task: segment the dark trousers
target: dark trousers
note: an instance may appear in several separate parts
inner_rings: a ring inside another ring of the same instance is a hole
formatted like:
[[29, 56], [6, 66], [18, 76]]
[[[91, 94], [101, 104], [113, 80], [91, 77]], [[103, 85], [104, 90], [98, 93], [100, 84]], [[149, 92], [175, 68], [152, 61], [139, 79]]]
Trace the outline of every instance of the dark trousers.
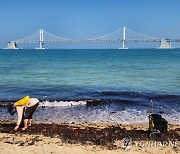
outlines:
[[23, 115], [21, 122], [20, 127], [24, 127], [24, 119], [32, 119], [32, 116], [39, 104], [39, 102], [33, 106], [29, 107], [24, 110]]

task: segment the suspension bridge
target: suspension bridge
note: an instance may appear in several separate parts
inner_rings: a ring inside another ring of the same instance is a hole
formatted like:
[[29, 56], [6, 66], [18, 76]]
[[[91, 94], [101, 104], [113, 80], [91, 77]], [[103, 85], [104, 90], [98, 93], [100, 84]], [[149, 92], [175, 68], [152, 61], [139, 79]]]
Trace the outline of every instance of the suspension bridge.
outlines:
[[35, 49], [47, 49], [43, 46], [46, 44], [54, 44], [73, 43], [122, 43], [122, 47], [118, 49], [128, 49], [126, 45], [127, 43], [134, 42], [136, 43], [141, 42], [158, 42], [160, 43], [160, 47], [159, 48], [167, 49], [172, 48], [171, 45], [172, 42], [180, 42], [180, 39], [172, 39], [158, 38], [150, 36], [145, 35], [131, 30], [124, 26], [124, 27], [121, 28], [111, 33], [101, 36], [95, 38], [85, 39], [70, 39], [58, 36], [55, 35], [45, 31], [46, 30], [41, 29], [38, 31], [37, 31], [29, 36], [26, 37], [15, 41], [5, 42], [0, 42], [1, 45], [7, 45], [7, 48], [4, 49], [19, 49], [18, 46], [22, 44], [39, 44], [39, 47]]

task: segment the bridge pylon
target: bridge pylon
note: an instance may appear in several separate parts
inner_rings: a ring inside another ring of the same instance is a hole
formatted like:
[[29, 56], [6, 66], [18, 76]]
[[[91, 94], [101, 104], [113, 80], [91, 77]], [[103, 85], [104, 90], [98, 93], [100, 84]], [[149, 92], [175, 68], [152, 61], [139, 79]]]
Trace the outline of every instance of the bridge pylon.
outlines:
[[40, 29], [39, 34], [39, 39], [40, 37], [39, 44], [39, 48], [34, 48], [37, 49], [47, 49], [43, 47], [44, 43], [44, 33], [43, 29]]
[[122, 44], [122, 48], [118, 48], [121, 49], [127, 49], [129, 48], [125, 47], [126, 39], [126, 27], [124, 25], [123, 29], [123, 33]]

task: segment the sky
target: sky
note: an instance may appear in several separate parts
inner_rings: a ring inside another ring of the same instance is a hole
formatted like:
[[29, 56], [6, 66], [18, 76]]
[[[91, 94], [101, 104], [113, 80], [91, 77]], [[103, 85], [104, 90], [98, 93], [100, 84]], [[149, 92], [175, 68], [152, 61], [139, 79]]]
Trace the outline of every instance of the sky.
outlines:
[[[161, 38], [180, 38], [180, 0], [0, 0], [0, 42], [4, 41], [17, 40], [28, 36], [41, 28], [48, 32], [62, 37], [76, 39], [84, 39], [97, 37], [106, 34], [110, 33], [124, 26], [137, 32], [150, 36]], [[118, 45], [106, 45], [108, 44], [99, 46], [110, 46], [115, 47]], [[90, 47], [96, 47], [99, 45], [87, 45]], [[83, 45], [76, 46], [83, 48]]]

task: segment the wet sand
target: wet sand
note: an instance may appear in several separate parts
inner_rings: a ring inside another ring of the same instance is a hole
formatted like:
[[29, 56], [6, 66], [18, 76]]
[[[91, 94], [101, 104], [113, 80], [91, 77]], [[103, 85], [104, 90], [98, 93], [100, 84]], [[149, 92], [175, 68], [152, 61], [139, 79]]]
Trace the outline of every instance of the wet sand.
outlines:
[[[157, 153], [180, 153], [180, 125], [168, 125], [168, 132], [164, 133], [159, 137], [153, 140], [149, 138], [148, 133], [148, 124], [139, 124], [125, 125], [113, 123], [84, 123], [80, 124], [70, 123], [59, 123], [61, 124], [53, 123], [36, 123], [30, 128], [25, 131], [19, 130], [18, 132], [14, 132], [13, 129], [16, 124], [11, 121], [0, 121], [0, 150], [3, 153], [25, 153], [23, 152], [32, 153], [68, 153], [107, 153]], [[143, 142], [160, 142], [164, 142], [175, 141], [179, 144], [175, 146], [154, 146], [148, 147], [136, 143]], [[128, 137], [132, 137], [132, 147], [129, 149], [123, 149], [121, 140]]]

